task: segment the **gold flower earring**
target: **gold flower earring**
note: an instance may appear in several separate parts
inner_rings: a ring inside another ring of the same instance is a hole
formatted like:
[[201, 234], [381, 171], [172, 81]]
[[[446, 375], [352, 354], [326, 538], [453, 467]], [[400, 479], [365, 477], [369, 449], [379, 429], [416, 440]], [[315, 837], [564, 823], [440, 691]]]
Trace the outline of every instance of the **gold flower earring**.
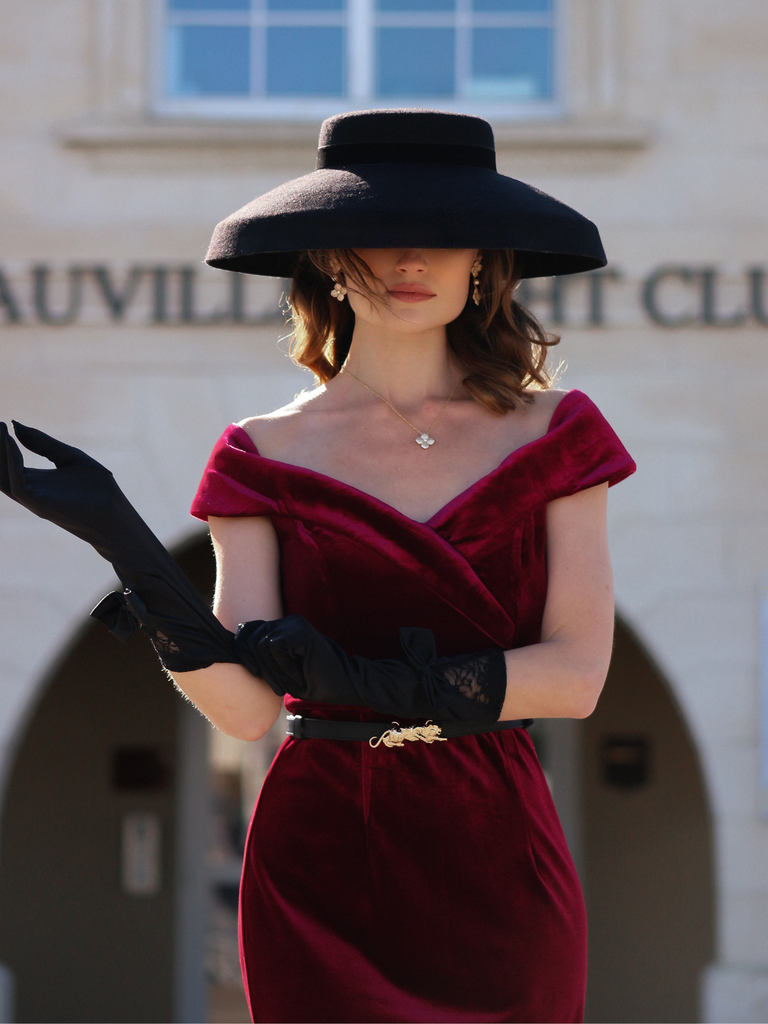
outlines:
[[474, 288], [473, 286], [472, 298], [476, 306], [480, 306], [481, 296], [479, 288], [479, 280], [482, 269], [482, 259], [479, 255], [475, 260], [471, 268], [471, 274], [473, 281]]
[[348, 289], [341, 284], [333, 277], [334, 287], [330, 292], [331, 296], [335, 298], [339, 301], [343, 301], [347, 293]]
[[337, 275], [340, 274], [341, 268], [338, 264], [332, 267], [332, 281], [334, 282], [334, 286], [330, 293], [332, 297], [336, 298], [341, 303], [349, 290], [338, 280]]

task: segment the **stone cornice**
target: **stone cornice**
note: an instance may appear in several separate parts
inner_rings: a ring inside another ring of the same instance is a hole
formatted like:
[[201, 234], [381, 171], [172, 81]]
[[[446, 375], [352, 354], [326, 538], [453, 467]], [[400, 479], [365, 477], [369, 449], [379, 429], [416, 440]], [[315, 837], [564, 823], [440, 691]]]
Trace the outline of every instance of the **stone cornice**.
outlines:
[[[262, 120], [245, 122], [170, 120], [156, 118], [136, 121], [85, 120], [60, 126], [56, 132], [59, 143], [68, 148], [93, 151], [123, 149], [243, 149], [269, 146], [316, 147], [319, 124], [311, 121]], [[576, 150], [623, 151], [645, 149], [651, 142], [651, 131], [647, 125], [626, 121], [553, 120], [536, 122], [496, 123], [494, 129], [498, 150]]]

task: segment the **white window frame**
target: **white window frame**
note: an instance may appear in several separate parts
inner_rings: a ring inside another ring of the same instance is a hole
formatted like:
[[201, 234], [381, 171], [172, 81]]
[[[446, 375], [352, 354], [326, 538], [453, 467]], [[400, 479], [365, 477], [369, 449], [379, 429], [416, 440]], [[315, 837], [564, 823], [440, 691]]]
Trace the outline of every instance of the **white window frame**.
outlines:
[[[564, 113], [563, 85], [566, 80], [566, 0], [553, 0], [552, 14], [554, 37], [552, 79], [553, 94], [551, 99], [501, 102], [459, 97], [403, 97], [380, 99], [373, 95], [375, 87], [374, 19], [404, 24], [415, 17], [408, 12], [375, 13], [374, 0], [348, 0], [347, 94], [340, 97], [170, 97], [165, 92], [165, 60], [166, 0], [152, 0], [151, 78], [152, 110], [155, 115], [188, 119], [223, 120], [317, 120], [348, 109], [370, 109], [410, 105], [463, 112], [491, 118], [495, 121], [546, 120], [562, 117]], [[459, 0], [457, 21], [467, 23], [471, 14], [471, 0]], [[435, 13], [418, 15], [420, 24], [431, 20], [437, 25], [446, 15]], [[463, 64], [468, 64], [469, 54], [457, 53], [457, 77], [461, 78]], [[217, 16], [218, 23], [228, 20]]]

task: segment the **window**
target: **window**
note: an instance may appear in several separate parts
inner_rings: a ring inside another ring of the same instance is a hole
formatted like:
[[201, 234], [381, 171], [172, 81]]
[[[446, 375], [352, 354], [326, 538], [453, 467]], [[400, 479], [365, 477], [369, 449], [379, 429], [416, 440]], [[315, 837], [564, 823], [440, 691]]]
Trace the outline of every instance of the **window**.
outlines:
[[159, 108], [164, 112], [241, 116], [252, 114], [324, 114], [354, 106], [376, 106], [425, 104], [511, 115], [554, 112], [557, 91], [556, 38], [558, 0], [162, 0], [159, 27], [162, 80]]

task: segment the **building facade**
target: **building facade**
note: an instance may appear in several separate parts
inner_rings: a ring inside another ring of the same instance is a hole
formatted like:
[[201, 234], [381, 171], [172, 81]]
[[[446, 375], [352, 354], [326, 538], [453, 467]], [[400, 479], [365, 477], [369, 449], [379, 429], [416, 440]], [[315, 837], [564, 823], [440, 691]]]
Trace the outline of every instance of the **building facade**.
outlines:
[[[201, 264], [214, 224], [258, 194], [313, 168], [319, 120], [340, 110], [374, 106], [439, 106], [488, 116], [496, 134], [499, 168], [571, 204], [599, 224], [610, 262], [605, 272], [529, 283], [522, 297], [562, 341], [552, 354], [564, 363], [561, 386], [582, 388], [595, 400], [637, 461], [639, 472], [610, 495], [610, 523], [619, 627], [611, 678], [595, 717], [584, 723], [544, 723], [537, 737], [587, 895], [591, 924], [590, 1020], [764, 1021], [768, 1015], [768, 472], [768, 9], [762, 0], [339, 0], [0, 0], [3, 105], [0, 111], [0, 417], [30, 423], [83, 448], [111, 468], [129, 497], [202, 588], [210, 587], [210, 555], [204, 533], [187, 511], [212, 445], [227, 423], [280, 405], [312, 382], [286, 356], [280, 282], [225, 275]], [[226, 895], [234, 886], [232, 860], [211, 846], [211, 785], [219, 822], [254, 793], [230, 794], [242, 760], [167, 688], [144, 648], [123, 649], [88, 627], [88, 611], [113, 583], [109, 567], [79, 542], [4, 499], [0, 505], [0, 957], [15, 982], [15, 1019], [201, 1020], [212, 961], [211, 887]]]

